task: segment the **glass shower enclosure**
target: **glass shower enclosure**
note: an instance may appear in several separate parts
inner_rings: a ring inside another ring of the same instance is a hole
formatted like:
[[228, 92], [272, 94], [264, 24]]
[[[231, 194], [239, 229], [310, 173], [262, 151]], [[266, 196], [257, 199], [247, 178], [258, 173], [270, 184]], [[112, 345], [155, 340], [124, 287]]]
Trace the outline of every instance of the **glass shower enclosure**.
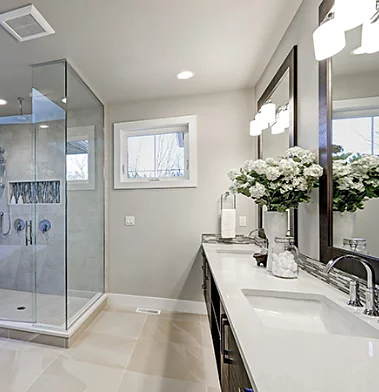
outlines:
[[104, 293], [104, 107], [66, 60], [9, 70], [8, 80], [0, 79], [0, 91], [8, 93], [8, 105], [0, 107], [0, 321], [23, 323], [50, 329], [68, 330]]

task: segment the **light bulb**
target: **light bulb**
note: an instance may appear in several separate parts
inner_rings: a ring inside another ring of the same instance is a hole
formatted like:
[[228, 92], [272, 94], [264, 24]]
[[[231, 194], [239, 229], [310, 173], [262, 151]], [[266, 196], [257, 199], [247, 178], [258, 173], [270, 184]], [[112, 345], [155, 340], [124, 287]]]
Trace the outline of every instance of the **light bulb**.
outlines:
[[333, 56], [341, 51], [346, 45], [346, 41], [345, 32], [339, 23], [334, 19], [332, 19], [325, 22], [317, 28], [313, 35], [315, 54], [316, 60], [321, 61]]
[[335, 0], [335, 19], [342, 27], [346, 31], [353, 29], [361, 25], [372, 17], [376, 11], [376, 0]]
[[2, 106], [7, 104], [8, 102], [4, 99], [0, 99], [0, 105]]
[[272, 102], [270, 101], [268, 102], [262, 106], [261, 111], [264, 117], [263, 117], [267, 122], [268, 126], [270, 126], [275, 122], [276, 118], [276, 105]]
[[258, 136], [262, 134], [262, 129], [259, 124], [256, 120], [252, 120], [250, 123], [250, 135], [253, 136]]

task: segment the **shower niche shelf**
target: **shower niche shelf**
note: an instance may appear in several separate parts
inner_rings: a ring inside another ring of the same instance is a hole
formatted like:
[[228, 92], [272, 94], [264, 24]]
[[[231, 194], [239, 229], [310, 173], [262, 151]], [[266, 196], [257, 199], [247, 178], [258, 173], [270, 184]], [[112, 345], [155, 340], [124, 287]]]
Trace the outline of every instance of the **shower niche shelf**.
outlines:
[[60, 204], [61, 200], [61, 185], [60, 180], [47, 180], [45, 181], [13, 181], [9, 182], [9, 186], [8, 203], [11, 205], [25, 205], [36, 204], [41, 205]]

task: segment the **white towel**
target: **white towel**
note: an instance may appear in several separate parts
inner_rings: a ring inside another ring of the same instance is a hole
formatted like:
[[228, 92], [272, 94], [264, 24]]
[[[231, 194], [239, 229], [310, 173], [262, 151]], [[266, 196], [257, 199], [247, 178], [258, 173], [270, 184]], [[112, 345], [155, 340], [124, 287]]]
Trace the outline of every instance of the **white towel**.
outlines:
[[236, 210], [234, 209], [223, 209], [221, 213], [221, 238], [228, 239], [230, 239], [235, 238], [236, 234]]

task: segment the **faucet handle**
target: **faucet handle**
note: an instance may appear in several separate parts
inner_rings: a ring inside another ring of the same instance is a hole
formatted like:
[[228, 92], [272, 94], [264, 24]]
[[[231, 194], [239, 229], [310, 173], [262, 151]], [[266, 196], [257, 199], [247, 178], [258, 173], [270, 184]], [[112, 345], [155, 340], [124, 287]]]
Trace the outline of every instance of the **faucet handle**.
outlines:
[[379, 311], [377, 306], [377, 302], [375, 297], [376, 291], [374, 288], [367, 288], [366, 291], [366, 307], [364, 311], [364, 314], [371, 316], [378, 317], [379, 315]]
[[359, 292], [359, 282], [358, 282], [355, 280], [351, 280], [350, 283], [350, 299], [347, 304], [354, 307], [363, 307], [363, 305], [361, 302]]

